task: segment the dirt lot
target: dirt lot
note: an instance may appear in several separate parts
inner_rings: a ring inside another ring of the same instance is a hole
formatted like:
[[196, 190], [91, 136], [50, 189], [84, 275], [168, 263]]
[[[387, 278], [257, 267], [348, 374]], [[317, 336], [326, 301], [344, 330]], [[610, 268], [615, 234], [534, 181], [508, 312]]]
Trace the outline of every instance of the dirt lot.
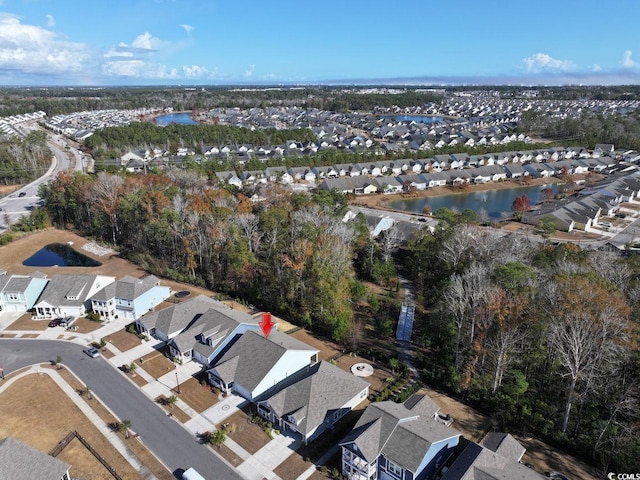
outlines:
[[289, 457], [274, 470], [274, 473], [283, 480], [294, 480], [311, 466], [314, 465], [310, 462], [306, 461], [299, 455], [294, 453]]
[[[3, 414], [0, 424], [0, 437], [11, 436], [47, 454], [72, 430], [77, 430], [108, 463], [126, 478], [142, 478], [138, 472], [124, 459], [110, 443], [48, 376], [33, 374], [19, 380], [0, 394]], [[109, 472], [78, 442], [74, 440], [71, 451], [64, 450], [59, 459], [72, 464], [70, 473], [73, 478], [111, 479]], [[51, 415], [51, 404], [56, 405], [56, 415]]]
[[550, 471], [557, 471], [566, 474], [570, 478], [586, 480], [599, 480], [606, 477], [602, 474], [596, 475], [593, 467], [587, 465], [582, 461], [566, 453], [557, 451], [546, 444], [536, 439], [514, 436], [527, 450], [522, 460], [523, 463], [529, 463], [535, 466], [536, 470], [542, 473]]

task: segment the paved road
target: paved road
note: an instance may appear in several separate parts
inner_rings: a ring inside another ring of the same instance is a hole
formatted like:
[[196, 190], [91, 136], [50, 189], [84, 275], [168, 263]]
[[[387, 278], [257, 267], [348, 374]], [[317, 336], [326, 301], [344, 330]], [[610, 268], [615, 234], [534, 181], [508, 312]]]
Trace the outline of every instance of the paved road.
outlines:
[[[72, 169], [76, 171], [83, 171], [83, 154], [72, 146], [71, 142], [44, 129], [48, 136], [47, 143], [55, 158], [51, 166], [42, 176], [8, 196], [0, 199], [0, 233], [7, 228], [7, 220], [11, 223], [16, 222], [20, 217], [29, 215], [31, 210], [40, 204], [40, 198], [38, 192], [41, 185], [48, 182], [60, 172]], [[42, 130], [37, 124], [18, 125], [18, 131], [24, 135], [33, 130]], [[75, 164], [71, 165], [70, 157], [72, 157]]]
[[71, 369], [118, 418], [132, 420], [132, 430], [139, 434], [141, 440], [164, 464], [179, 479], [182, 470], [192, 466], [208, 479], [241, 479], [242, 477], [207, 448], [199, 443], [192, 435], [177, 422], [171, 419], [120, 372], [102, 358], [91, 358], [84, 354], [81, 346], [60, 341], [10, 339], [0, 339], [0, 365], [6, 374], [28, 365], [48, 362], [60, 355], [64, 365]]

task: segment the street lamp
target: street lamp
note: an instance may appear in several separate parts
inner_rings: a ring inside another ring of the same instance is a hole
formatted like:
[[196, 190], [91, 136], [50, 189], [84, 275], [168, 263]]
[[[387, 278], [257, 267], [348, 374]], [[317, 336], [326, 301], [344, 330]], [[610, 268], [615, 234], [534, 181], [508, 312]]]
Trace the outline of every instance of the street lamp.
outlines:
[[180, 386], [178, 374], [179, 373], [175, 372], [176, 377], [177, 389], [177, 393], [181, 393], [180, 388]]

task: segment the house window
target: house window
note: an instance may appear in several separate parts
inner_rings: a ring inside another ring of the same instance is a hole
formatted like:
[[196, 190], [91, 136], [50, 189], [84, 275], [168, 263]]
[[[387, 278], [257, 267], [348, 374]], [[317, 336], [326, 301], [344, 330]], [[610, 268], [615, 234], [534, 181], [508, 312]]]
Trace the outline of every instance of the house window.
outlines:
[[7, 295], [9, 296], [8, 297], [9, 301], [16, 301], [20, 298], [18, 298], [18, 294], [11, 293]]
[[402, 469], [400, 466], [389, 460], [388, 459], [387, 470], [389, 472], [399, 477], [402, 475]]

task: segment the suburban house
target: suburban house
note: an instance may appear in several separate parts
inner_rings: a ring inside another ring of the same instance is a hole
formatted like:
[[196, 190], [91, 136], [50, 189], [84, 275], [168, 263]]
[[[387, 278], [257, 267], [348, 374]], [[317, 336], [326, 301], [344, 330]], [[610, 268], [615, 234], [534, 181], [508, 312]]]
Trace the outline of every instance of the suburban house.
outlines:
[[276, 387], [285, 379], [318, 362], [318, 350], [286, 334], [274, 331], [267, 337], [254, 331], [247, 331], [220, 357], [208, 371], [209, 382], [227, 393], [234, 392], [251, 401], [264, 394], [270, 389]]
[[219, 181], [231, 185], [235, 186], [238, 188], [242, 188], [242, 181], [237, 175], [234, 171], [224, 171], [222, 172], [216, 172], [215, 174]]
[[91, 310], [101, 315], [101, 319], [109, 322], [117, 318], [134, 320], [153, 309], [171, 295], [171, 289], [167, 286], [161, 286], [158, 278], [150, 274], [140, 280], [130, 276], [126, 276], [106, 286], [91, 297]]
[[69, 473], [70, 465], [56, 458], [31, 447], [11, 437], [0, 440], [0, 478], [5, 479], [27, 479], [50, 480], [71, 480]]
[[50, 319], [67, 316], [78, 317], [83, 316], [91, 307], [90, 299], [101, 289], [115, 281], [115, 277], [98, 275], [68, 275], [60, 274], [53, 276], [47, 284], [34, 307], [35, 312], [34, 317], [38, 319]]
[[26, 312], [32, 308], [46, 286], [48, 281], [44, 275], [38, 272], [35, 273], [30, 276], [24, 275], [10, 275], [5, 272], [0, 274], [0, 311], [19, 312]]
[[492, 432], [485, 437], [480, 444], [471, 441], [454, 461], [442, 476], [442, 480], [499, 480], [508, 479], [531, 480], [541, 480], [545, 477], [519, 462], [526, 451], [510, 434]]
[[461, 434], [455, 430], [445, 425], [438, 406], [426, 395], [414, 395], [402, 404], [386, 401], [370, 404], [352, 430], [340, 444], [342, 451], [342, 473], [348, 480], [422, 480], [431, 476], [441, 469], [452, 454], [459, 441]]
[[326, 430], [332, 428], [334, 424], [367, 398], [369, 389], [368, 382], [325, 361], [322, 361], [304, 369], [284, 382], [284, 385], [266, 399], [257, 401], [257, 411], [261, 416], [279, 427], [282, 432], [293, 432], [301, 435], [303, 441], [308, 443]]
[[172, 356], [184, 362], [193, 360], [204, 365], [208, 366], [221, 351], [241, 335], [250, 330], [260, 331], [259, 319], [240, 311], [234, 310], [219, 302], [204, 295], [200, 295], [192, 299], [149, 314], [137, 319], [136, 324], [138, 331], [151, 335], [166, 343]]

